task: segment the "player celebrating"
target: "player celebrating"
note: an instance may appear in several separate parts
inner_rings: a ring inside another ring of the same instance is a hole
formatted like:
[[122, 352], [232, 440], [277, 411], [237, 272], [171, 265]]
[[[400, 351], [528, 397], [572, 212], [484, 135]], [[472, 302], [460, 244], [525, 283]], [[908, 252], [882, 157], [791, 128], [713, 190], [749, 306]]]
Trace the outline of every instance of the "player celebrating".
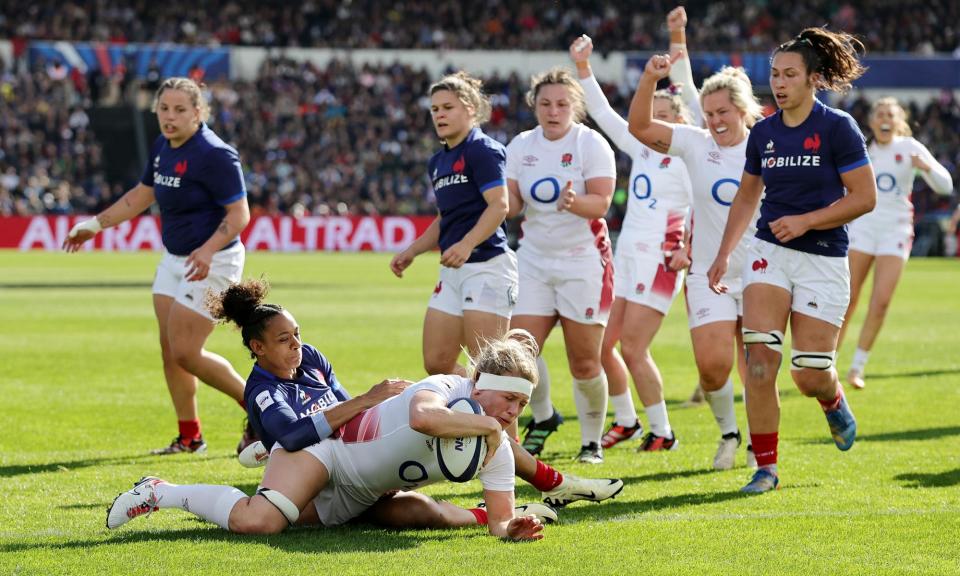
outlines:
[[430, 88], [431, 112], [435, 130], [445, 146], [428, 161], [428, 172], [432, 181], [439, 213], [428, 229], [409, 246], [394, 257], [389, 266], [398, 278], [417, 256], [439, 246], [442, 252], [440, 277], [432, 296], [424, 319], [423, 338], [424, 367], [428, 374], [464, 374], [464, 367], [457, 365], [462, 346], [475, 354], [483, 337], [501, 335], [507, 330], [512, 309], [517, 296], [517, 260], [507, 244], [504, 221], [508, 208], [508, 196], [504, 174], [505, 153], [502, 145], [483, 133], [479, 126], [489, 119], [491, 108], [489, 100], [481, 91], [482, 83], [463, 72], [444, 77]]
[[[584, 35], [573, 43], [570, 49], [586, 99], [587, 110], [597, 124], [632, 161], [627, 210], [615, 252], [615, 298], [603, 339], [602, 361], [616, 418], [602, 439], [602, 448], [609, 448], [642, 432], [627, 382], [627, 368], [633, 378], [651, 426], [643, 449], [662, 449], [663, 443], [654, 440], [671, 436], [660, 373], [649, 351], [649, 347], [682, 284], [682, 269], [690, 263], [683, 245], [684, 223], [691, 199], [691, 182], [684, 162], [652, 150], [629, 134], [628, 125], [610, 106], [591, 70], [589, 60], [593, 47], [592, 39]], [[686, 108], [676, 90], [655, 92], [652, 113], [656, 119], [669, 123], [685, 123]], [[619, 341], [623, 357], [615, 349]]]
[[[556, 68], [533, 77], [526, 101], [534, 109], [539, 126], [515, 137], [507, 147], [507, 183], [510, 194], [510, 217], [526, 209], [520, 251], [520, 293], [510, 326], [531, 331], [541, 349], [558, 319], [562, 326], [569, 367], [573, 377], [574, 397], [581, 428], [581, 450], [576, 460], [597, 465], [603, 461], [601, 442], [607, 402], [607, 385], [601, 367], [601, 343], [613, 296], [613, 275], [612, 256], [604, 218], [612, 198], [616, 176], [613, 150], [600, 134], [580, 123], [586, 114], [582, 87], [567, 70]], [[562, 420], [551, 404], [548, 384], [536, 389], [531, 405], [533, 415], [522, 445], [533, 454], [541, 453], [544, 441]]]
[[850, 35], [810, 27], [776, 49], [771, 62], [770, 84], [780, 111], [753, 126], [747, 146], [747, 160], [718, 254], [708, 273], [710, 287], [722, 294], [730, 257], [760, 204], [756, 237], [744, 266], [744, 307], [743, 338], [748, 350], [746, 379], [747, 409], [752, 441], [759, 468], [742, 492], [763, 493], [778, 487], [777, 454], [780, 409], [776, 381], [787, 320], [792, 330], [791, 376], [802, 393], [820, 401], [837, 448], [850, 450], [856, 438], [856, 424], [833, 366], [838, 335], [849, 300], [846, 223], [873, 209], [876, 202], [876, 185], [863, 137], [850, 115], [826, 106], [814, 97], [818, 88], [844, 92], [863, 71], [857, 56], [863, 45]]
[[[63, 245], [68, 252], [75, 252], [102, 229], [118, 225], [140, 214], [156, 201], [160, 209], [164, 254], [158, 267], [153, 286], [153, 304], [158, 323], [165, 378], [178, 420], [179, 434], [168, 447], [152, 451], [156, 455], [205, 451], [196, 401], [197, 378], [231, 397], [243, 406], [244, 381], [225, 359], [203, 348], [215, 324], [203, 304], [206, 290], [218, 292], [241, 277], [245, 256], [239, 235], [251, 218], [238, 153], [225, 143], [205, 123], [210, 111], [199, 86], [188, 78], [169, 78], [160, 85], [155, 101], [155, 109], [162, 133], [155, 142], [140, 182], [119, 200], [95, 217], [74, 226]], [[248, 427], [238, 448], [238, 452], [255, 439]]]
[[[532, 516], [514, 517], [514, 462], [503, 428], [516, 420], [536, 383], [536, 347], [529, 335], [520, 340], [508, 336], [487, 342], [473, 362], [476, 367], [472, 380], [456, 375], [431, 376], [357, 416], [340, 429], [339, 436], [292, 453], [276, 446], [257, 494], [251, 498], [229, 486], [189, 485], [177, 486], [155, 478], [143, 478], [132, 490], [119, 495], [107, 513], [107, 527], [115, 529], [133, 518], [163, 508], [181, 508], [233, 532], [262, 534], [280, 532], [289, 525], [302, 524], [340, 525], [360, 515], [380, 499], [398, 490], [411, 490], [442, 480], [435, 450], [436, 439], [484, 435], [489, 451], [479, 475], [483, 487], [490, 535], [517, 540], [542, 539], [542, 522]], [[300, 361], [299, 338], [290, 333], [290, 343], [281, 346], [290, 351], [283, 367], [288, 377], [296, 375]], [[455, 413], [446, 407], [452, 399], [469, 396], [481, 405], [485, 415]], [[459, 523], [451, 520], [452, 525], [476, 524], [475, 516], [463, 510]]]
[[[713, 462], [715, 469], [732, 469], [741, 436], [735, 417], [733, 385], [730, 374], [742, 345], [739, 338], [739, 326], [742, 309], [739, 268], [733, 265], [725, 280], [731, 286], [727, 293], [718, 295], [711, 291], [706, 281], [706, 273], [720, 240], [743, 165], [747, 139], [751, 127], [760, 115], [760, 108], [747, 77], [741, 69], [725, 68], [705, 80], [700, 93], [700, 103], [708, 128], [665, 123], [653, 118], [652, 105], [656, 82], [670, 74], [671, 65], [683, 55], [678, 51], [674, 56], [653, 56], [647, 63], [630, 107], [629, 124], [631, 133], [646, 145], [662, 153], [681, 156], [688, 167], [693, 189], [693, 223], [691, 237], [691, 266], [686, 282], [688, 320], [700, 384], [720, 429], [721, 437]], [[651, 438], [652, 445], [670, 450], [677, 440], [671, 430], [670, 435]], [[731, 257], [738, 262], [742, 261], [750, 235], [744, 233]]]
[[867, 149], [875, 171], [878, 194], [876, 209], [850, 223], [848, 231], [850, 240], [849, 257], [851, 288], [850, 302], [837, 343], [842, 342], [870, 267], [874, 265], [874, 283], [866, 319], [860, 333], [852, 365], [847, 375], [847, 382], [858, 389], [864, 387], [864, 372], [870, 351], [882, 326], [891, 300], [911, 249], [913, 234], [913, 209], [911, 198], [915, 177], [918, 172], [936, 193], [949, 194], [954, 186], [949, 171], [936, 160], [923, 144], [912, 138], [905, 111], [894, 97], [878, 99], [872, 106], [869, 123], [874, 139]]

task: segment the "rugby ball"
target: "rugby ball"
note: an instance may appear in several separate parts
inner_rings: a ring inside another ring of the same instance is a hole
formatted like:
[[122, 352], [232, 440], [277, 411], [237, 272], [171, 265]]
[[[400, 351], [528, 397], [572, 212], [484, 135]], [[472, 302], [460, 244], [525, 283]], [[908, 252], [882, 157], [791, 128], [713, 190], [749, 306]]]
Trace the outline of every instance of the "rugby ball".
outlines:
[[[437, 438], [436, 451], [440, 471], [446, 479], [455, 482], [466, 482], [473, 478], [479, 470], [486, 456], [487, 448], [485, 437], [481, 435], [455, 438]], [[448, 403], [447, 407], [456, 412], [461, 412], [469, 414], [484, 414], [482, 407], [475, 400], [468, 398], [457, 398]]]

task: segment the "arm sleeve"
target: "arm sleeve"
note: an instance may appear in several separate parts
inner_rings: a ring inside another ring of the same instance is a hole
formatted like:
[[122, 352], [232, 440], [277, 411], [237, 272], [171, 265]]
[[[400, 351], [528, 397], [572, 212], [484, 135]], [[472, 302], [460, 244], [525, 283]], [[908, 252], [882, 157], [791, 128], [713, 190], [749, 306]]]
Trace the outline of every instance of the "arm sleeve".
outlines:
[[[249, 408], [259, 420], [260, 424], [266, 435], [277, 440], [286, 451], [295, 451], [322, 440], [313, 418], [299, 419], [295, 411], [287, 402], [280, 390], [268, 385], [262, 385], [251, 392], [249, 398], [253, 398], [254, 404]], [[330, 435], [329, 424], [326, 428], [325, 437]], [[327, 418], [323, 417], [321, 426], [326, 423]], [[319, 414], [313, 416], [323, 416]]]
[[485, 467], [480, 471], [478, 475], [484, 490], [499, 491], [513, 491], [515, 487], [515, 465], [511, 447], [505, 431], [503, 432], [500, 445], [494, 455]]
[[140, 182], [146, 186], [150, 187], [154, 187], [154, 159], [157, 158], [162, 141], [163, 136], [159, 136], [155, 141], [151, 147], [150, 154], [141, 177]]
[[585, 142], [585, 160], [583, 166], [583, 174], [584, 180], [589, 180], [595, 178], [605, 177], [616, 178], [616, 167], [615, 156], [612, 148], [606, 140], [596, 131], [590, 130]]
[[613, 110], [595, 77], [592, 74], [589, 78], [579, 79], [580, 83], [584, 90], [587, 108], [588, 112], [598, 126], [616, 145], [622, 151], [634, 156], [639, 154], [643, 145], [629, 133], [628, 123]]
[[755, 176], [761, 176], [762, 172], [762, 161], [756, 141], [758, 137], [755, 129], [750, 131], [746, 147], [745, 154], [746, 158], [744, 167], [744, 171]]
[[479, 142], [469, 147], [466, 153], [468, 166], [472, 169], [474, 181], [481, 194], [492, 188], [506, 185], [505, 167], [506, 163], [506, 151], [501, 147], [495, 147]]
[[198, 179], [210, 193], [215, 201], [223, 207], [246, 197], [246, 189], [241, 166], [239, 156], [234, 150], [225, 148], [213, 148], [206, 155], [203, 169]]
[[695, 84], [689, 54], [684, 45], [684, 57], [680, 59], [671, 67], [670, 74], [670, 79], [672, 83], [677, 84], [681, 86], [681, 96], [685, 105], [689, 109], [692, 119], [692, 126], [703, 127], [703, 114], [699, 98], [699, 93]]
[[923, 144], [915, 140], [913, 142], [915, 151], [931, 168], [929, 172], [918, 171], [923, 178], [935, 193], [943, 195], [949, 195], [953, 189], [953, 184], [952, 177], [948, 170], [941, 164], [936, 159]]
[[681, 124], [674, 124], [670, 126], [672, 131], [670, 147], [667, 154], [673, 156], [677, 156], [683, 158], [685, 163], [689, 164], [688, 153], [692, 151], [694, 139], [702, 137], [699, 133], [702, 129], [696, 128]]
[[509, 143], [506, 149], [506, 157], [504, 174], [505, 178], [519, 180], [520, 166], [519, 150], [520, 146], [519, 140], [521, 136], [517, 136]]
[[836, 124], [833, 134], [832, 153], [838, 173], [842, 174], [870, 163], [865, 140], [862, 133], [851, 116], [845, 115]]

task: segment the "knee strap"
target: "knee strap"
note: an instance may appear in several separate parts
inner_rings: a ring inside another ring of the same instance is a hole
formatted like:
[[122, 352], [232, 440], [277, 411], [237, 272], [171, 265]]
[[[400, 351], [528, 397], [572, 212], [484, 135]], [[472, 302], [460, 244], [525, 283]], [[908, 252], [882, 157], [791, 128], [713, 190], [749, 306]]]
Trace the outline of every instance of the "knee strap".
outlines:
[[288, 498], [279, 492], [271, 489], [261, 487], [257, 490], [256, 494], [264, 497], [282, 513], [291, 526], [298, 520], [300, 511], [296, 505]]
[[782, 354], [782, 347], [784, 338], [784, 334], [780, 331], [774, 330], [767, 332], [755, 331], [744, 328], [742, 331], [742, 336], [744, 345], [753, 344], [763, 344], [777, 353]]
[[806, 368], [821, 370], [828, 370], [833, 368], [836, 351], [826, 352], [809, 352], [793, 350], [791, 354], [791, 370], [800, 370]]

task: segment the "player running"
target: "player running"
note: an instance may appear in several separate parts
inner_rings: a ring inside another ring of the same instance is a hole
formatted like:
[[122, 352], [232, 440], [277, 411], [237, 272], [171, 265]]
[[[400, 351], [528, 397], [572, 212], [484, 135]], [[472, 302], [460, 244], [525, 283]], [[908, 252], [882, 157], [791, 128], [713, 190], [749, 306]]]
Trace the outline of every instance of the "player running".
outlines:
[[869, 354], [883, 324], [887, 311], [911, 250], [913, 235], [913, 208], [911, 197], [915, 178], [918, 173], [937, 194], [949, 195], [953, 188], [952, 177], [947, 169], [934, 158], [924, 145], [914, 139], [903, 108], [894, 97], [878, 99], [872, 106], [869, 123], [874, 139], [867, 149], [875, 171], [878, 194], [876, 209], [850, 222], [848, 229], [850, 245], [848, 254], [851, 278], [850, 302], [838, 340], [838, 346], [842, 344], [845, 333], [857, 305], [860, 293], [870, 268], [874, 266], [874, 283], [866, 319], [861, 329], [852, 364], [845, 379], [858, 390], [864, 387], [864, 373]]
[[[864, 71], [857, 56], [863, 45], [850, 35], [810, 27], [776, 49], [771, 62], [770, 84], [780, 111], [755, 125], [747, 143], [747, 159], [718, 254], [708, 273], [709, 286], [719, 294], [726, 290], [724, 276], [729, 268], [743, 264], [744, 290], [743, 340], [748, 349], [746, 378], [747, 408], [752, 443], [759, 468], [742, 492], [761, 493], [776, 489], [779, 483], [777, 468], [780, 410], [776, 379], [781, 360], [784, 334], [789, 319], [792, 334], [791, 375], [802, 394], [819, 400], [837, 448], [848, 451], [855, 441], [857, 427], [834, 368], [837, 338], [849, 301], [846, 223], [873, 209], [876, 202], [876, 184], [862, 133], [849, 114], [826, 106], [814, 96], [822, 88], [844, 93]], [[731, 263], [731, 255], [760, 205], [760, 215], [755, 239], [744, 263]]]

